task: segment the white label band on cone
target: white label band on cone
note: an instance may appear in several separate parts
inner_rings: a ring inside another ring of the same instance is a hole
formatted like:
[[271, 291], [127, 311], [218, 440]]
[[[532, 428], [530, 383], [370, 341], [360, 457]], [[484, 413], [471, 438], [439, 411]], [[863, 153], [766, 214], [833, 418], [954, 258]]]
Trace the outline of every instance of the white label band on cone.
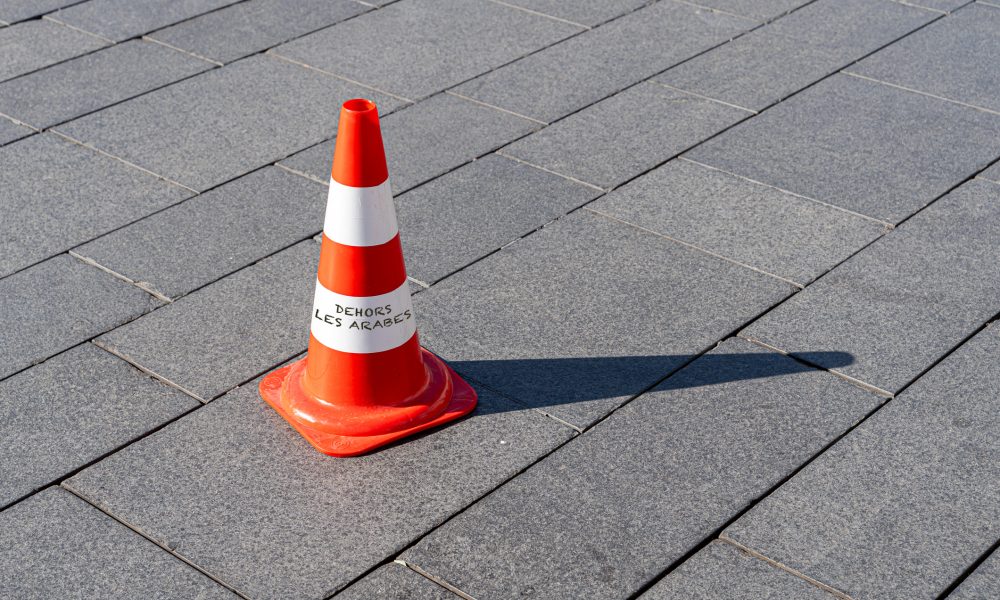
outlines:
[[335, 350], [351, 353], [373, 353], [393, 349], [408, 341], [415, 334], [416, 328], [408, 282], [404, 281], [403, 285], [389, 293], [370, 297], [358, 297], [342, 295], [329, 290], [317, 281], [311, 329], [313, 336], [323, 345]]
[[386, 243], [397, 235], [398, 229], [390, 186], [388, 179], [378, 186], [368, 187], [353, 187], [344, 185], [331, 178], [324, 224], [324, 233], [326, 237], [341, 244], [352, 246], [373, 246]]

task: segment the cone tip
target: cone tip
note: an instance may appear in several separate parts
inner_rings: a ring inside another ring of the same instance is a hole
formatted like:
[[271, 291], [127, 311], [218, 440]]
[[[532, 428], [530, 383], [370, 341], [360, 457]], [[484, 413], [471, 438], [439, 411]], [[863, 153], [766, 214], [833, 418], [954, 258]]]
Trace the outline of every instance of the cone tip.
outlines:
[[371, 187], [383, 183], [388, 177], [379, 123], [378, 111], [374, 101], [362, 98], [354, 98], [343, 103], [341, 110], [332, 171], [332, 178], [343, 185], [355, 187]]

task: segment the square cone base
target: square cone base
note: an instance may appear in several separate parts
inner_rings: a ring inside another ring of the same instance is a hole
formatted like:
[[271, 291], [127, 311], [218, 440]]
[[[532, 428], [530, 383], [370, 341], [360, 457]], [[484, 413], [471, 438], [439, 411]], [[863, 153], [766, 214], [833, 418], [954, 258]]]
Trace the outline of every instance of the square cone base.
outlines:
[[434, 419], [403, 429], [384, 434], [369, 436], [352, 436], [333, 434], [315, 429], [292, 418], [283, 407], [281, 401], [281, 388], [294, 363], [271, 372], [262, 379], [259, 387], [262, 398], [290, 424], [314, 447], [323, 454], [338, 457], [349, 457], [365, 454], [395, 441], [455, 420], [469, 413], [476, 407], [477, 395], [473, 388], [453, 370], [449, 366], [445, 365], [452, 380], [452, 396], [445, 411]]

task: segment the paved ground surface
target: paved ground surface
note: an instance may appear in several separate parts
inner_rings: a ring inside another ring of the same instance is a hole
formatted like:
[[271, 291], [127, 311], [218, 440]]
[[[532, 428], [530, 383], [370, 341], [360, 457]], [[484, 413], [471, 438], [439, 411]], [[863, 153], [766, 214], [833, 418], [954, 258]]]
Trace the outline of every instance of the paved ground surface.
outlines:
[[[406, 0], [364, 3], [347, 0], [0, 0], [0, 431], [0, 597], [7, 598], [817, 598], [1000, 598], [1000, 146], [1000, 2], [952, 0], [666, 0]], [[321, 457], [259, 399], [256, 378], [304, 352], [338, 105], [359, 95], [379, 103], [421, 339], [478, 387], [481, 406], [463, 421], [360, 459]]]

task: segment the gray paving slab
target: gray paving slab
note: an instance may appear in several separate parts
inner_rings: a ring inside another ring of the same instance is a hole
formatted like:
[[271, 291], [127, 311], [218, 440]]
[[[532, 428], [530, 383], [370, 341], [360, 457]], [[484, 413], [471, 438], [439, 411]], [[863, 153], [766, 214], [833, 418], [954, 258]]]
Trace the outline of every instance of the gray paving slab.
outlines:
[[573, 431], [533, 411], [520, 409], [489, 392], [481, 392], [477, 411], [463, 421], [363, 457], [337, 460], [318, 453], [260, 398], [255, 382], [227, 395], [73, 477], [66, 485], [251, 598], [325, 598], [489, 491], [570, 437]]
[[234, 3], [238, 0], [185, 0], [181, 1], [163, 0], [90, 0], [58, 11], [49, 17], [71, 26], [100, 36], [115, 42], [119, 42], [196, 16]]
[[294, 2], [283, 0], [250, 0], [215, 11], [152, 33], [149, 37], [186, 51], [223, 63], [227, 63], [334, 24], [371, 9], [360, 3], [349, 0], [298, 0]]
[[396, 198], [398, 221], [409, 275], [423, 282], [432, 283], [591, 200], [601, 193], [597, 190], [493, 153]]
[[335, 596], [339, 600], [369, 600], [373, 598], [388, 600], [457, 600], [458, 596], [406, 567], [397, 563], [391, 563], [381, 567]]
[[841, 367], [817, 363], [894, 394], [998, 312], [1000, 305], [1000, 185], [973, 180], [940, 200], [859, 253], [739, 334], [789, 352], [835, 349], [851, 352], [857, 359], [851, 364]]
[[958, 587], [953, 593], [948, 596], [951, 600], [988, 600], [1000, 594], [1000, 552], [994, 550], [991, 555], [972, 572]]
[[395, 4], [293, 41], [274, 50], [279, 55], [394, 94], [416, 100], [455, 85], [581, 31], [581, 27], [486, 0], [411, 0]]
[[237, 597], [232, 593], [67, 491], [59, 488], [50, 488], [1, 513], [0, 518], [0, 592], [5, 597], [25, 600], [59, 598], [114, 598], [144, 600], [151, 599], [186, 598], [202, 600]]
[[67, 255], [60, 255], [0, 280], [0, 317], [5, 325], [0, 330], [0, 377], [5, 377], [141, 315], [159, 305], [158, 301], [145, 292], [93, 267], [86, 265]]
[[996, 163], [984, 171], [979, 177], [983, 178], [996, 183], [1000, 183], [1000, 162]]
[[7, 80], [98, 49], [108, 44], [95, 37], [47, 20], [35, 20], [6, 27], [0, 29], [0, 45], [4, 50], [3, 58], [0, 62], [0, 81]]
[[[393, 192], [398, 194], [493, 150], [541, 126], [526, 119], [447, 94], [439, 94], [406, 107], [383, 118], [380, 122]], [[334, 138], [280, 161], [281, 165], [325, 183], [329, 181], [335, 142]]]
[[228, 276], [146, 316], [97, 338], [98, 344], [172, 382], [200, 398], [207, 401], [304, 351], [308, 342], [309, 314], [312, 304], [320, 245], [310, 239], [278, 253], [248, 268]]
[[512, 144], [501, 151], [506, 154], [574, 178], [608, 189], [642, 173], [751, 115], [752, 113], [680, 91], [669, 89], [651, 82], [644, 82], [589, 107]]
[[754, 21], [668, 0], [644, 8], [479, 77], [455, 88], [462, 95], [530, 117], [549, 122], [591, 104], [729, 39], [756, 25]]
[[557, 18], [592, 27], [652, 3], [653, 0], [577, 0], [573, 2], [568, 2], [557, 0], [515, 0], [507, 3]]
[[774, 186], [896, 224], [990, 163], [1000, 154], [1000, 116], [848, 75], [835, 75], [688, 152], [689, 158]]
[[205, 73], [59, 126], [57, 130], [73, 138], [192, 188], [203, 191], [331, 137], [336, 131], [336, 118], [343, 100], [363, 95], [377, 102], [383, 111], [398, 107], [398, 101], [324, 74], [268, 56], [254, 56]]
[[0, 3], [0, 21], [8, 23], [14, 23], [32, 18], [74, 3], [81, 0], [2, 0]]
[[670, 162], [633, 181], [591, 204], [588, 208], [701, 248], [771, 274], [805, 285], [887, 231], [883, 224], [683, 159]]
[[882, 400], [827, 373], [811, 369], [788, 358], [740, 340], [731, 339], [671, 377], [651, 393], [644, 394], [435, 531], [401, 554], [400, 558], [478, 598], [622, 598], [632, 595], [878, 405]]
[[666, 576], [639, 598], [646, 600], [688, 599], [693, 600], [780, 600], [794, 598], [806, 600], [834, 600], [835, 596], [808, 582], [749, 554], [726, 542], [713, 541]]
[[723, 534], [768, 557], [858, 599], [895, 597], [908, 598], [935, 598], [997, 541], [1000, 518], [1000, 442], [995, 434], [1000, 424], [1000, 361], [995, 360], [1000, 347], [1000, 328], [993, 326], [981, 332], [733, 524]]
[[698, 0], [697, 4], [707, 7], [743, 16], [764, 20], [774, 19], [808, 3], [813, 0]]
[[888, 0], [819, 0], [742, 37], [671, 69], [655, 79], [663, 83], [754, 110], [761, 110], [857, 60], [941, 15]]
[[134, 40], [67, 61], [0, 84], [0, 112], [39, 129], [46, 128], [196, 74], [213, 67], [210, 63], [151, 42]]
[[884, 49], [850, 68], [850, 72], [1000, 113], [1000, 69], [995, 68], [1000, 58], [1000, 8], [982, 4], [973, 4]]
[[199, 405], [194, 399], [143, 374], [123, 361], [89, 343], [74, 348], [0, 382], [0, 461], [5, 466], [0, 475], [0, 508], [49, 484], [171, 419]]
[[35, 132], [31, 129], [20, 125], [0, 116], [0, 146], [4, 145], [25, 137]]
[[715, 343], [744, 322], [785, 298], [793, 290], [791, 285], [585, 210], [578, 211], [511, 245], [413, 297], [423, 344], [451, 361], [457, 370], [527, 405], [537, 407], [579, 427], [586, 427]]
[[167, 297], [176, 298], [315, 234], [322, 229], [327, 196], [326, 187], [276, 167], [267, 167], [76, 248], [74, 252], [135, 281], [142, 282]]
[[190, 192], [118, 161], [48, 133], [43, 133], [0, 148], [0, 202], [4, 207], [4, 217], [0, 222], [0, 276], [4, 276], [68, 249], [75, 245], [192, 196]]

